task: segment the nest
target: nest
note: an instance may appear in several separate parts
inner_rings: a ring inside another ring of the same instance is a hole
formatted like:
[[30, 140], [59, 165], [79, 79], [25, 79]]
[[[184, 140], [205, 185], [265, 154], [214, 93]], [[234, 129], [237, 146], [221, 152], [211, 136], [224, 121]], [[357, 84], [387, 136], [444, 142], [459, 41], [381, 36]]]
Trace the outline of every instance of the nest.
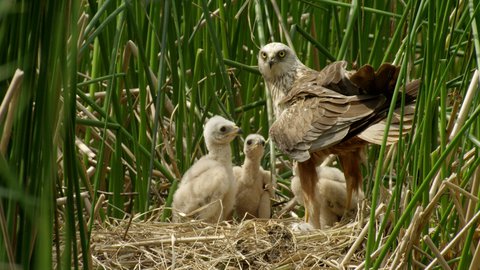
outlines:
[[[289, 219], [249, 220], [236, 224], [225, 222], [217, 224], [209, 224], [198, 221], [193, 221], [185, 223], [169, 223], [153, 221], [134, 221], [129, 224], [128, 220], [113, 220], [101, 225], [97, 225], [92, 233], [91, 244], [92, 261], [94, 268], [107, 269], [273, 269], [302, 269], [306, 268], [321, 269], [330, 269], [334, 267], [338, 267], [358, 237], [362, 226], [356, 222], [338, 224], [330, 229], [306, 231], [292, 231], [292, 225], [302, 221], [294, 218]], [[360, 251], [348, 257], [348, 265], [358, 265], [363, 261], [364, 253], [360, 247]]]

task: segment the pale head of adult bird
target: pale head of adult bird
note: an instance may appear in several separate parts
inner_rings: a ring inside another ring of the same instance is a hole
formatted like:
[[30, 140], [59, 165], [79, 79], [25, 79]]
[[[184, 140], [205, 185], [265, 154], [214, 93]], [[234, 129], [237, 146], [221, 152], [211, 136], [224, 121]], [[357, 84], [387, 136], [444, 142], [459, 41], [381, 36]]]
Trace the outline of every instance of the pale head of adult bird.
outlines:
[[[318, 178], [315, 169], [327, 155], [334, 154], [338, 156], [347, 179], [346, 183], [348, 196], [347, 205], [349, 205], [353, 190], [359, 190], [362, 184], [362, 176], [360, 168], [361, 157], [367, 143], [378, 143], [378, 137], [383, 136], [381, 125], [374, 129], [370, 128], [385, 119], [396, 86], [400, 68], [384, 62], [376, 71], [371, 65], [365, 65], [354, 71], [346, 70], [347, 63], [343, 61], [333, 62], [320, 71], [313, 70], [302, 64], [292, 49], [282, 43], [271, 43], [261, 47], [258, 58], [258, 67], [270, 92], [276, 120], [269, 129], [269, 136], [280, 150], [299, 162], [299, 175], [306, 200], [313, 198], [313, 191]], [[414, 103], [419, 87], [419, 80], [405, 84], [405, 104]], [[391, 136], [395, 141], [403, 135], [398, 128], [390, 127], [390, 131], [397, 132]], [[398, 101], [397, 108], [401, 105]], [[408, 126], [404, 124], [404, 130]], [[413, 123], [413, 113], [411, 119]]]
[[300, 62], [295, 53], [291, 48], [282, 43], [274, 42], [275, 43], [270, 43], [261, 48], [258, 55], [258, 67], [261, 73], [266, 80], [275, 80], [280, 77], [287, 75], [293, 76], [299, 66], [305, 66]]
[[275, 116], [278, 117], [283, 110], [283, 106], [281, 106], [281, 101], [289, 91], [297, 77], [301, 76], [305, 71], [310, 70], [297, 57], [294, 51], [283, 43], [274, 42], [266, 45], [261, 48], [258, 55], [258, 66], [259, 70], [266, 82], [268, 88], [271, 93]]

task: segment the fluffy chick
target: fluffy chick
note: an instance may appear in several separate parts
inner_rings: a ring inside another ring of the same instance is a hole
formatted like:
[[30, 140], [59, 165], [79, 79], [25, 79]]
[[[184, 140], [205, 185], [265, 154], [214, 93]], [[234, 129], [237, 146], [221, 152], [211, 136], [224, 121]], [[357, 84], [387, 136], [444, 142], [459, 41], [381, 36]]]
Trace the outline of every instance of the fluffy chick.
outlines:
[[246, 139], [244, 145], [245, 160], [243, 166], [234, 166], [233, 171], [237, 185], [237, 191], [235, 209], [239, 218], [250, 218], [254, 217], [263, 218], [270, 218], [271, 212], [270, 198], [273, 191], [270, 172], [263, 169], [260, 163], [264, 153], [265, 140], [260, 134], [250, 134]]
[[[317, 168], [317, 172], [319, 179], [316, 185], [314, 193], [314, 199], [312, 203], [311, 216], [309, 222], [315, 229], [324, 229], [333, 225], [340, 220], [345, 213], [350, 214], [355, 213], [357, 206], [357, 202], [364, 198], [363, 192], [361, 191], [353, 195], [350, 205], [347, 210], [346, 204], [347, 192], [345, 184], [345, 176], [339, 169], [326, 166], [321, 166]], [[294, 176], [291, 181], [291, 188], [298, 203], [304, 206], [304, 199], [299, 176]]]
[[214, 116], [206, 122], [204, 129], [204, 138], [208, 152], [208, 154], [199, 159], [190, 169], [186, 171], [174, 196], [172, 205], [173, 211], [173, 221], [177, 222], [180, 221], [182, 216], [203, 220], [207, 222], [213, 223], [225, 220], [232, 213], [235, 201], [236, 187], [231, 160], [231, 153], [230, 142], [243, 131], [233, 123], [219, 116]]

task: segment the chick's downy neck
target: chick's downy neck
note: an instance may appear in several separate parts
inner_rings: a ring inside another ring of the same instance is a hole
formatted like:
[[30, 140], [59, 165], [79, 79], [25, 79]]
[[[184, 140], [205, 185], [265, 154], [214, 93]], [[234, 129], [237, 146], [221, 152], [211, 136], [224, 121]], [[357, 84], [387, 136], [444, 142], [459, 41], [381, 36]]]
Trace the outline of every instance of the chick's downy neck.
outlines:
[[207, 143], [208, 152], [209, 150], [208, 156], [214, 160], [215, 160], [225, 165], [231, 166], [232, 162], [231, 161], [231, 149], [229, 144], [221, 144], [209, 143], [208, 145]]

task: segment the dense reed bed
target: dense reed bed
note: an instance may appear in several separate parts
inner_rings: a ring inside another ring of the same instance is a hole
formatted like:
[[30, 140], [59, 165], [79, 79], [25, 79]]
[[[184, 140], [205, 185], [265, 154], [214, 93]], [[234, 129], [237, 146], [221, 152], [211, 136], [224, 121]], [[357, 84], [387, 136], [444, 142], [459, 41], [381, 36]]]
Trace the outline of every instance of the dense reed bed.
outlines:
[[[206, 152], [202, 136], [202, 126], [206, 119], [217, 113], [236, 122], [247, 133], [258, 132], [267, 138], [272, 113], [265, 86], [256, 66], [259, 47], [271, 41], [279, 41], [291, 45], [306, 65], [318, 70], [333, 60], [346, 59], [354, 68], [370, 62], [376, 68], [384, 61], [401, 65], [400, 81], [407, 81], [418, 78], [422, 80], [416, 111], [414, 130], [393, 147], [370, 146], [363, 172], [368, 206], [353, 235], [365, 241], [349, 241], [344, 253], [354, 244], [359, 245], [360, 254], [351, 255], [351, 265], [377, 269], [384, 267], [474, 269], [480, 260], [479, 229], [479, 123], [478, 70], [480, 66], [479, 2], [471, 0], [340, 1], [324, 0], [277, 1], [273, 0], [185, 1], [161, 0], [156, 1], [74, 0], [67, 1], [3, 0], [0, 6], [0, 268], [51, 269], [93, 268], [92, 258], [98, 259], [94, 248], [105, 229], [121, 233], [113, 237], [121, 246], [124, 222], [133, 218], [133, 229], [154, 231], [155, 224], [137, 225], [145, 221], [169, 222], [172, 196], [182, 175], [196, 159]], [[262, 164], [274, 172], [278, 187], [274, 201], [274, 216], [292, 198], [289, 188], [290, 161], [275, 150], [271, 143]], [[318, 267], [333, 267], [317, 248], [304, 249], [295, 262], [328, 262]], [[233, 142], [233, 163], [240, 164], [242, 160], [242, 140]], [[234, 234], [248, 225], [234, 222], [227, 232]], [[334, 248], [340, 242], [311, 238]], [[157, 268], [174, 268], [169, 258]], [[195, 230], [212, 230], [196, 223], [189, 226]], [[160, 223], [159, 230], [172, 230], [170, 223]], [[262, 235], [266, 250], [272, 246]], [[97, 262], [95, 267], [100, 268], [108, 262]], [[269, 227], [262, 222], [259, 228], [264, 231]], [[297, 249], [302, 245], [294, 234]], [[402, 101], [402, 95], [397, 91], [396, 100]], [[232, 266], [222, 261], [220, 267]], [[280, 218], [271, 222], [283, 224]], [[201, 243], [215, 243], [210, 239]]]

